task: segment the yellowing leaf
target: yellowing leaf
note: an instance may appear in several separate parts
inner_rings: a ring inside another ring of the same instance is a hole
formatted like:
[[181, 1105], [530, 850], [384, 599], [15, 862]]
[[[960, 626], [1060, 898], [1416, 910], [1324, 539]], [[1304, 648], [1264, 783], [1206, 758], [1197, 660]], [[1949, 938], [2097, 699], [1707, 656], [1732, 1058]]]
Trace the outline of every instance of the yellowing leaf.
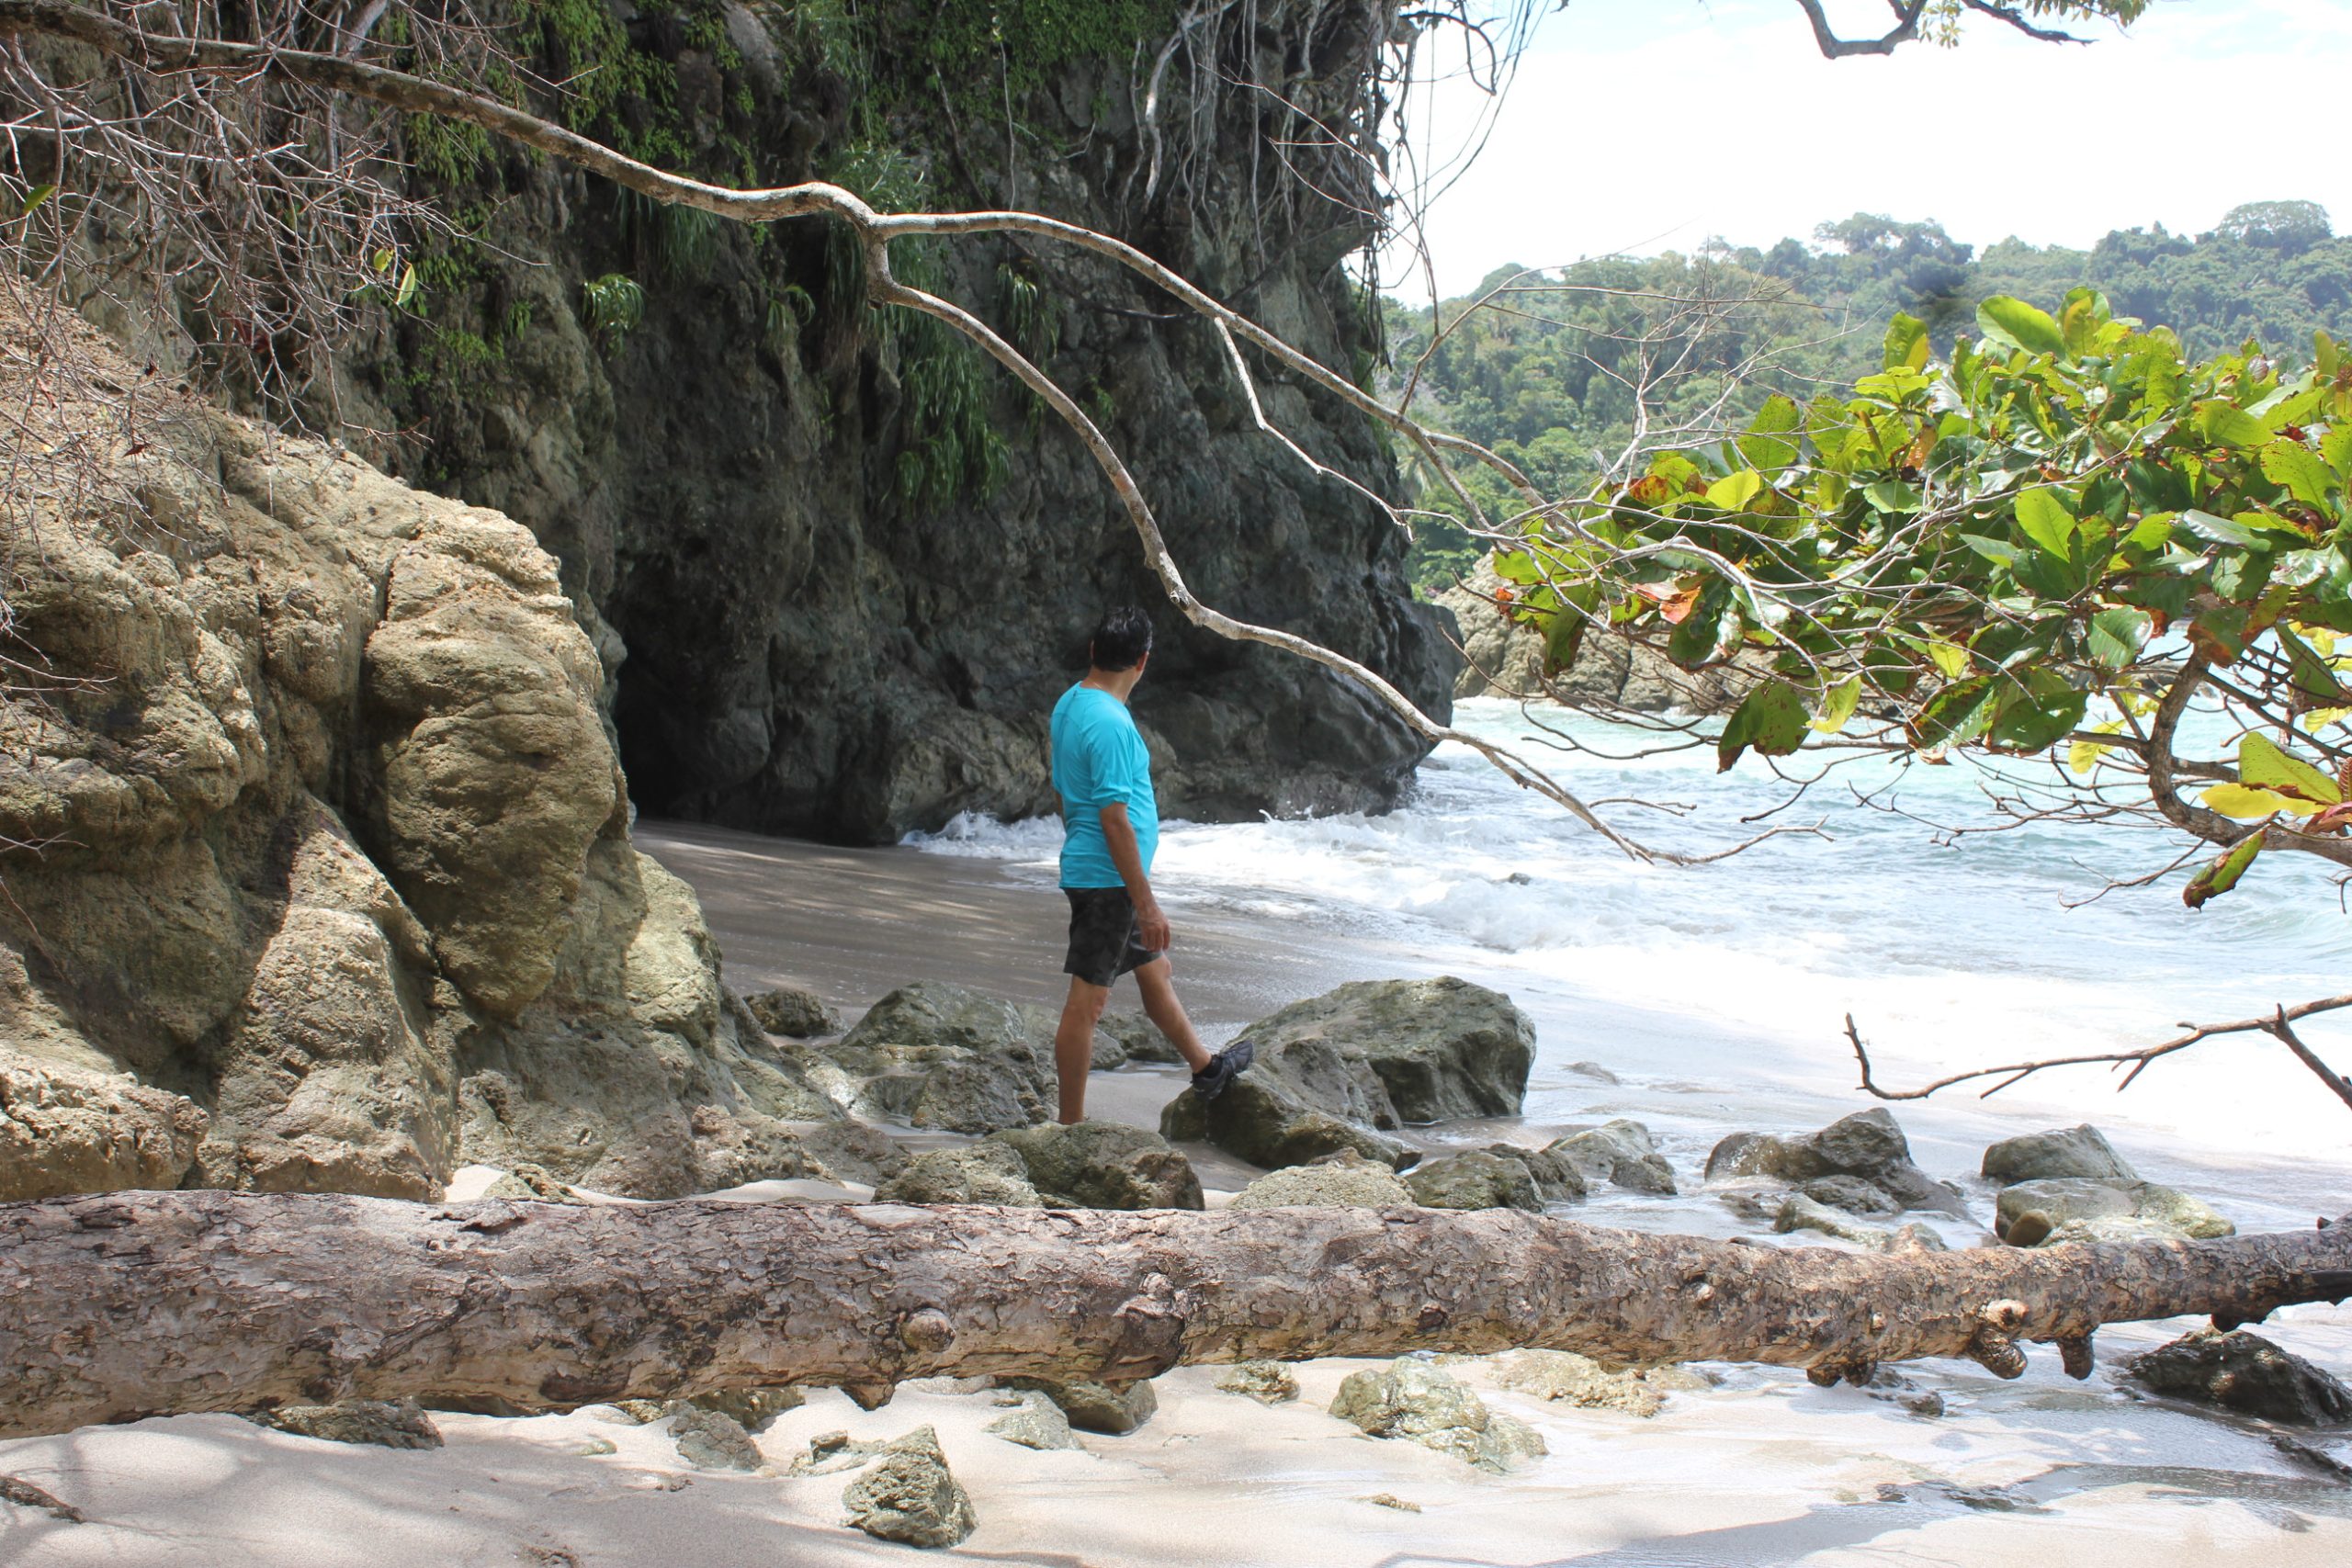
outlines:
[[2334, 805], [2343, 797], [2335, 780], [2311, 764], [2290, 755], [2262, 735], [2250, 733], [2241, 740], [2238, 761], [2241, 784], [2256, 788], [2278, 791], [2318, 805]]
[[1923, 651], [1945, 679], [1958, 679], [1968, 670], [1970, 660], [1966, 650], [1950, 642], [1936, 640], [1924, 643]]
[[2298, 800], [2271, 791], [2236, 784], [2219, 784], [2206, 790], [2199, 802], [2206, 808], [2234, 819], [2254, 820], [2281, 813], [2308, 817], [2324, 808], [2320, 804]]
[[1809, 727], [1820, 733], [1838, 733], [1851, 717], [1858, 706], [1861, 685], [1860, 676], [1852, 676], [1824, 693], [1816, 715], [1809, 722]]
[[[2086, 775], [2092, 772], [2098, 762], [2113, 747], [2086, 739], [2076, 739], [2070, 746], [2067, 756], [2067, 767], [2077, 775]], [[2111, 720], [2091, 727], [2097, 734], [2115, 734], [2120, 731], [2121, 720]]]
[[1708, 487], [1704, 496], [1708, 504], [1724, 511], [1739, 511], [1762, 491], [1764, 485], [1762, 475], [1752, 469], [1742, 469], [1715, 481]]

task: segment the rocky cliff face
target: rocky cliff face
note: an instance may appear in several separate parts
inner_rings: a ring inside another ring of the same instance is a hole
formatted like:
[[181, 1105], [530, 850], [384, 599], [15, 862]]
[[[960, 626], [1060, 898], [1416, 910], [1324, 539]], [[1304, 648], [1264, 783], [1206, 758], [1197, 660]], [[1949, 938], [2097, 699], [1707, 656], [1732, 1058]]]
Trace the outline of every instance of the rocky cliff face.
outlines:
[[[386, 429], [422, 428], [431, 440], [390, 456], [422, 483], [505, 512], [552, 550], [605, 659], [621, 754], [643, 808], [771, 830], [874, 841], [971, 809], [1017, 815], [1052, 809], [1044, 763], [1044, 715], [1083, 666], [1083, 635], [1111, 603], [1157, 604], [1162, 644], [1136, 706], [1159, 761], [1164, 809], [1194, 818], [1386, 806], [1424, 748], [1348, 685], [1298, 660], [1192, 633], [1167, 606], [1108, 488], [1074, 441], [991, 364], [861, 306], [854, 269], [820, 220], [774, 225], [757, 236], [644, 207], [582, 176], [489, 149], [444, 200], [490, 210], [481, 244], [443, 256], [430, 317], [354, 356], [353, 386]], [[677, 163], [774, 183], [832, 176], [891, 206], [1022, 205], [1131, 238], [1326, 362], [1345, 367], [1371, 350], [1370, 327], [1339, 265], [1367, 234], [1367, 171], [1351, 157], [1283, 145], [1265, 95], [1230, 88], [1198, 105], [1172, 70], [1154, 132], [1136, 120], [1158, 33], [1107, 56], [1055, 58], [1004, 116], [967, 124], [931, 58], [893, 54], [887, 32], [858, 78], [830, 62], [803, 7], [689, 1], [645, 17], [618, 5], [629, 52], [672, 89], [597, 128], [622, 140], [654, 123]], [[1109, 265], [1041, 245], [975, 239], [899, 256], [1012, 333], [1099, 415], [1131, 458], [1195, 590], [1227, 612], [1295, 629], [1368, 662], [1442, 715], [1458, 658], [1399, 575], [1402, 539], [1377, 509], [1255, 433], [1214, 335]], [[1360, 99], [1370, 30], [1396, 27], [1392, 5], [1265, 0], [1216, 24], [1226, 69], [1257, 68], [1305, 110], [1344, 124]], [[1272, 377], [1266, 403], [1316, 457], [1378, 487], [1394, 482], [1384, 442], [1360, 415]], [[617, 275], [643, 289], [641, 323], [600, 331], [586, 283]], [[1286, 158], [1330, 193], [1329, 200], [1280, 173]]]
[[[457, 1163], [536, 1161], [575, 1181], [642, 1196], [674, 1196], [760, 1177], [861, 1168], [863, 1146], [728, 994], [692, 892], [629, 845], [623, 784], [596, 707], [603, 672], [548, 555], [509, 518], [407, 489], [346, 454], [274, 434], [146, 381], [92, 333], [71, 334], [88, 393], [26, 397], [29, 328], [0, 313], [0, 395], [34, 419], [0, 490], [9, 634], [0, 723], [0, 1201], [126, 1186], [314, 1190], [436, 1198]], [[121, 389], [136, 385], [138, 423], [119, 425]]]

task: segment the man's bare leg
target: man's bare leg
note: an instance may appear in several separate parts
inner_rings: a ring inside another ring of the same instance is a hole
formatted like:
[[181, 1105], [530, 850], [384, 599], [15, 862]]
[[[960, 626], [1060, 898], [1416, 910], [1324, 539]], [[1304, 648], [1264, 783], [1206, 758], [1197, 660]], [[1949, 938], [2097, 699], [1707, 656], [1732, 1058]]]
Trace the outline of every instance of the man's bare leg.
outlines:
[[1086, 1088], [1091, 1062], [1093, 1032], [1110, 996], [1109, 987], [1094, 986], [1073, 976], [1055, 1039], [1055, 1048], [1058, 1089], [1058, 1122], [1069, 1125], [1083, 1120]]
[[1190, 1069], [1197, 1074], [1208, 1065], [1211, 1055], [1200, 1041], [1173, 989], [1171, 967], [1163, 955], [1133, 970], [1147, 1016], [1181, 1053]]

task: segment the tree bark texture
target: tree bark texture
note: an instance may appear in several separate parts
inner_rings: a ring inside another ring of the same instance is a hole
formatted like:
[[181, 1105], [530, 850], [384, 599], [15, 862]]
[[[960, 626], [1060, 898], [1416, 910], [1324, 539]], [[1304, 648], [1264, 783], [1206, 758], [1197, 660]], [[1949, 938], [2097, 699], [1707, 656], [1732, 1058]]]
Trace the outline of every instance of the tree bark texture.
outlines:
[[908, 1377], [989, 1373], [1135, 1380], [1182, 1363], [1554, 1347], [1627, 1364], [1719, 1359], [1804, 1366], [1822, 1382], [1918, 1356], [1971, 1356], [2007, 1377], [2023, 1371], [2025, 1339], [2058, 1341], [2071, 1372], [2089, 1371], [2088, 1335], [2102, 1323], [2194, 1314], [2255, 1321], [2281, 1304], [2352, 1296], [2352, 1224], [2222, 1241], [1869, 1255], [1603, 1230], [1512, 1211], [1287, 1209], [1215, 1213], [1027, 1211], [969, 1207], [743, 1205], [716, 1201], [587, 1208], [495, 1201], [437, 1206], [346, 1196], [127, 1191], [0, 1205], [0, 1437], [30, 1435], [156, 1414], [248, 1410], [277, 1403], [413, 1397], [540, 1409], [752, 1384], [839, 1385], [873, 1403]]

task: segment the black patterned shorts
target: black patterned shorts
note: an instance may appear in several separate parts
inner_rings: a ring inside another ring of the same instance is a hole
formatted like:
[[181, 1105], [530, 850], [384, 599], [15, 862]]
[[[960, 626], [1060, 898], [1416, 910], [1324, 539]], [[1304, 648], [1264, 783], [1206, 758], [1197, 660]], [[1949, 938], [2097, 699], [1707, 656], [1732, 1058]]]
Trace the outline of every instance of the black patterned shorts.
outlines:
[[1091, 985], [1109, 987], [1117, 977], [1162, 956], [1141, 946], [1135, 908], [1125, 887], [1106, 888], [1063, 888], [1071, 905], [1069, 945], [1063, 971]]

